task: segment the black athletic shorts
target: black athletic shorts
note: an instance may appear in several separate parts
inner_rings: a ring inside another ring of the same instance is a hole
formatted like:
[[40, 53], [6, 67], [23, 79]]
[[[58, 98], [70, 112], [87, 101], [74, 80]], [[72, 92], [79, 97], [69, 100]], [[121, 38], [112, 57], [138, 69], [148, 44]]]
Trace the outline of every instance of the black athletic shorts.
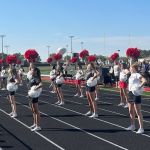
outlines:
[[95, 90], [95, 86], [92, 87], [86, 86], [86, 91], [89, 92], [94, 92]]
[[130, 90], [128, 94], [129, 102], [130, 103], [141, 104], [141, 95], [137, 96], [135, 96]]
[[63, 85], [61, 84], [56, 84], [56, 87], [61, 87]]
[[119, 80], [119, 76], [114, 76], [115, 82], [118, 82]]
[[11, 96], [15, 95], [15, 91], [11, 91], [13, 92], [9, 92], [10, 97]]
[[38, 97], [36, 98], [31, 98], [31, 102], [34, 103], [38, 103]]

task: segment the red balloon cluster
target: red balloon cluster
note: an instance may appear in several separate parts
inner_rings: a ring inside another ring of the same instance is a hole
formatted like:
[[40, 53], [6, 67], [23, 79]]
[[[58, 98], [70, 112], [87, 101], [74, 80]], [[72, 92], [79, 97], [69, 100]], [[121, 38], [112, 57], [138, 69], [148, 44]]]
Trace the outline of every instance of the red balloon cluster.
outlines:
[[51, 58], [50, 56], [47, 60], [47, 63], [51, 63], [53, 60], [52, 56]]
[[14, 64], [12, 63], [16, 64], [17, 60], [17, 56], [15, 55], [8, 55], [6, 58], [6, 63], [9, 64]]
[[119, 57], [119, 54], [117, 53], [113, 53], [110, 57], [111, 60], [114, 61]]
[[35, 49], [30, 49], [26, 51], [24, 55], [25, 59], [26, 59], [30, 62], [35, 62], [39, 55]]
[[77, 57], [72, 57], [70, 60], [71, 63], [76, 63], [78, 59]]
[[56, 61], [60, 61], [58, 60], [62, 59], [62, 54], [58, 53], [56, 54], [54, 54], [53, 57]]
[[136, 58], [138, 58], [140, 55], [140, 51], [136, 48], [128, 48], [126, 52], [127, 57]]
[[88, 61], [90, 62], [94, 62], [96, 60], [96, 56], [92, 55], [88, 56]]
[[81, 51], [79, 55], [80, 57], [80, 58], [84, 59], [85, 57], [89, 56], [89, 51], [85, 49]]

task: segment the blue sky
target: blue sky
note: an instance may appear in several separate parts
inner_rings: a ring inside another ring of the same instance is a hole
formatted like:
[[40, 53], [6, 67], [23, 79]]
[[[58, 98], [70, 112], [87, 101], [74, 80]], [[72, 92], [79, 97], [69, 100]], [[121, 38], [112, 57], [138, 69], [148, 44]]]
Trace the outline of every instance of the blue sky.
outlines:
[[89, 50], [92, 54], [97, 53], [95, 54], [109, 55], [119, 48], [121, 50], [120, 54], [125, 56], [125, 50], [129, 47], [137, 47], [143, 49], [150, 49], [150, 18], [149, 20], [150, 12], [150, 1], [146, 0], [0, 0], [0, 34], [5, 34], [6, 36], [4, 39], [4, 45], [10, 45], [9, 52], [12, 53], [19, 51], [23, 53], [30, 48], [35, 48], [39, 53], [43, 61], [47, 59], [47, 49], [46, 45], [50, 45], [50, 51], [55, 52], [58, 47], [64, 47], [68, 44], [70, 50], [70, 40], [68, 36], [72, 35], [76, 36], [73, 39], [73, 51], [78, 53], [81, 49], [81, 41], [84, 41], [83, 47]]

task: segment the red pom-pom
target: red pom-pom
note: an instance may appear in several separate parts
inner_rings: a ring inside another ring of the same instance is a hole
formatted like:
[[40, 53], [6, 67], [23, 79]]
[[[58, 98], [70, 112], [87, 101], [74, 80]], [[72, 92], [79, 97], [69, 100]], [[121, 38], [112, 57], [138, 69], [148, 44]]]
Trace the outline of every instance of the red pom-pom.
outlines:
[[30, 49], [26, 51], [24, 55], [25, 59], [26, 59], [30, 62], [35, 62], [39, 55], [35, 49]]
[[78, 59], [77, 57], [72, 57], [70, 60], [71, 63], [76, 63]]
[[119, 56], [119, 54], [118, 53], [114, 53], [110, 56], [110, 60], [115, 61]]
[[0, 66], [3, 62], [3, 59], [0, 59]]
[[127, 57], [136, 58], [138, 58], [140, 55], [140, 51], [136, 48], [128, 48], [126, 52]]
[[16, 55], [8, 55], [6, 58], [7, 65], [8, 64], [13, 64], [14, 62], [14, 65], [17, 61], [17, 59]]
[[82, 50], [79, 55], [83, 60], [85, 57], [89, 56], [89, 51], [85, 49], [86, 50]]
[[94, 62], [96, 60], [96, 56], [92, 55], [88, 56], [88, 61], [90, 62]]
[[22, 63], [20, 59], [18, 59], [16, 63], [19, 65]]
[[53, 58], [57, 61], [59, 61], [62, 57], [63, 56], [59, 53], [55, 54], [54, 53]]
[[52, 57], [50, 57], [47, 59], [47, 63], [51, 63], [53, 61]]

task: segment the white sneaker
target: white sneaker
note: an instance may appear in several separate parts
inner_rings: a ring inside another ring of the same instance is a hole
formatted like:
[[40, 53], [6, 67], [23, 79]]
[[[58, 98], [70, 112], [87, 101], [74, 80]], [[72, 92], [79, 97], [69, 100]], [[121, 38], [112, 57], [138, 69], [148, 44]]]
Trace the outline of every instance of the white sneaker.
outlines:
[[62, 102], [58, 104], [59, 106], [64, 105], [64, 102]]
[[137, 132], [135, 133], [139, 134], [143, 134], [144, 133], [144, 129], [143, 128], [139, 128]]
[[119, 103], [118, 106], [124, 106], [124, 103]]
[[6, 90], [6, 88], [2, 88], [1, 90]]
[[54, 104], [59, 104], [61, 102], [59, 101], [58, 101]]
[[85, 96], [81, 95], [80, 98], [83, 98]]
[[36, 127], [36, 124], [34, 124], [28, 128], [32, 129]]
[[124, 108], [128, 108], [128, 104], [126, 104], [125, 103]]
[[85, 115], [87, 116], [92, 114], [91, 110], [90, 112], [89, 110]]
[[36, 128], [31, 129], [31, 131], [40, 131], [41, 129], [41, 127], [39, 126], [34, 127]]
[[135, 130], [135, 126], [133, 125], [132, 125], [127, 128], [125, 129], [128, 131], [134, 131]]
[[17, 113], [13, 113], [11, 117], [14, 118], [16, 118], [17, 117]]
[[78, 93], [73, 96], [76, 96], [74, 97], [79, 96]]
[[96, 96], [95, 101], [99, 100], [98, 96], [97, 98]]
[[93, 118], [97, 118], [98, 116], [98, 114], [96, 113], [94, 113], [90, 116], [88, 117]]
[[55, 92], [56, 91], [52, 91], [50, 92], [54, 94]]

